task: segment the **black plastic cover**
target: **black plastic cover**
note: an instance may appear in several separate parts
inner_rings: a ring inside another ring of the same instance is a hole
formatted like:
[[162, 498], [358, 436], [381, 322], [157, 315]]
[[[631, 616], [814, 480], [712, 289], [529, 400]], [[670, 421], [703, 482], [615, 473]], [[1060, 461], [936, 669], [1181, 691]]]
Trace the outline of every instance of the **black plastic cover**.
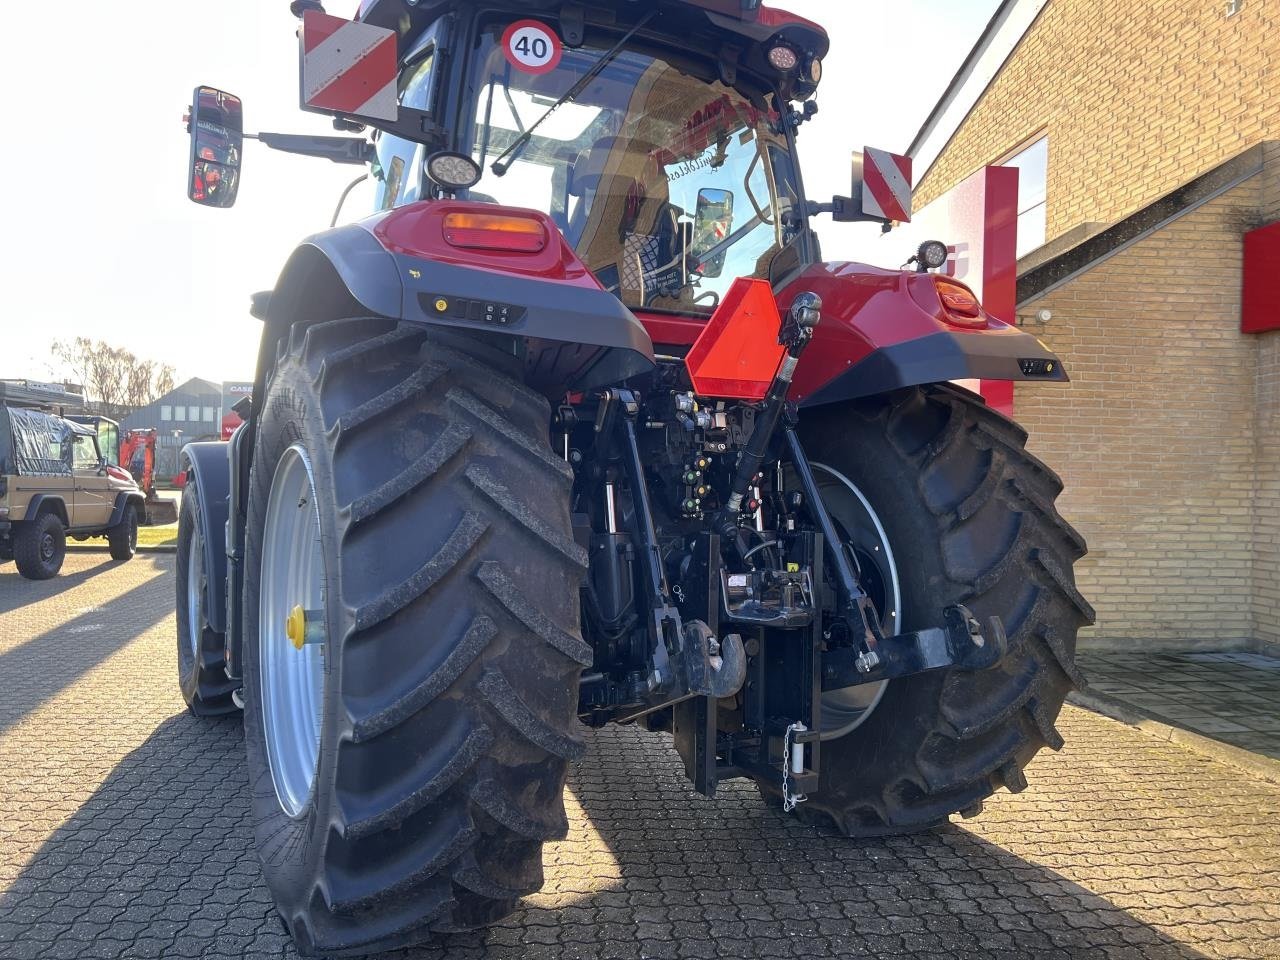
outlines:
[[40, 411], [9, 407], [4, 409], [4, 427], [0, 429], [0, 473], [33, 477], [46, 476], [72, 476], [72, 439], [76, 434], [95, 436], [92, 429]]

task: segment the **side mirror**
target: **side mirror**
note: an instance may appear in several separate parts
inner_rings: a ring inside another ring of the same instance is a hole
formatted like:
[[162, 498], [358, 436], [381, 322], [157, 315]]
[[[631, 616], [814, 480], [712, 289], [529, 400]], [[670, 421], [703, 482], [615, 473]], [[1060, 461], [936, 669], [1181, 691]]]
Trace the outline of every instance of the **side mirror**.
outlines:
[[710, 278], [717, 278], [723, 273], [727, 250], [723, 250], [707, 259], [702, 258], [727, 239], [733, 230], [734, 192], [722, 189], [704, 188], [698, 192], [691, 252], [694, 258], [700, 261], [700, 275]]
[[198, 204], [227, 209], [234, 204], [238, 190], [243, 144], [243, 112], [240, 98], [214, 88], [201, 86], [195, 89], [188, 128], [191, 139], [189, 198]]

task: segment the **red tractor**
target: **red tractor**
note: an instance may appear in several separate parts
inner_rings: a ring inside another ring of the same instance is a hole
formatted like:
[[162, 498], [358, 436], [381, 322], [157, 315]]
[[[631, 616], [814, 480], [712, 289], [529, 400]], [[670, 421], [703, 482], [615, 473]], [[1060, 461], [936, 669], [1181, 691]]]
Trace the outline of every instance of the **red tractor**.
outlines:
[[[1059, 478], [1025, 450], [1025, 431], [951, 380], [1065, 381], [1062, 363], [1034, 338], [987, 315], [965, 285], [927, 270], [901, 272], [823, 260], [810, 222], [821, 214], [865, 220], [858, 197], [808, 200], [797, 155], [829, 40], [817, 24], [751, 0], [622, 2], [366, 0], [353, 23], [325, 16], [314, 0], [300, 0], [303, 104], [373, 138], [254, 135], [267, 146], [371, 167], [378, 212], [303, 241], [252, 310], [264, 323], [253, 401], [230, 443], [188, 445], [177, 573], [179, 681], [194, 714], [243, 713], [261, 867], [280, 913], [304, 955], [364, 954], [494, 922], [542, 883], [542, 846], [568, 829], [562, 795], [568, 763], [584, 754], [584, 727], [627, 722], [669, 735], [696, 790], [710, 797], [730, 777], [755, 781], [764, 802], [854, 837], [922, 830], [977, 811], [997, 788], [1024, 789], [1024, 769], [1039, 749], [1063, 745], [1054, 723], [1068, 690], [1082, 682], [1073, 661], [1076, 632], [1093, 617], [1072, 576], [1086, 545], [1055, 509]], [[244, 137], [239, 99], [202, 86], [191, 113], [193, 200], [221, 208], [234, 203]]]

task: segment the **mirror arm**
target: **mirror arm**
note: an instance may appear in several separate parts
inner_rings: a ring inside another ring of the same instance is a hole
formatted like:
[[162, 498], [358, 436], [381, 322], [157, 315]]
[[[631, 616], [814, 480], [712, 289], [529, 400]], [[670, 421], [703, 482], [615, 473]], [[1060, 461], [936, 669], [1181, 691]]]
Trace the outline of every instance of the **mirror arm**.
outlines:
[[811, 217], [828, 213], [832, 214], [834, 222], [869, 222], [881, 224], [886, 233], [891, 227], [891, 221], [863, 213], [860, 208], [861, 200], [853, 198], [836, 196], [830, 203], [819, 203], [812, 201], [807, 201], [804, 208], [804, 217]]
[[363, 165], [371, 162], [376, 155], [376, 150], [370, 142], [361, 138], [331, 137], [261, 132], [257, 134], [244, 134], [245, 139], [255, 139], [274, 150], [326, 159], [341, 164]]

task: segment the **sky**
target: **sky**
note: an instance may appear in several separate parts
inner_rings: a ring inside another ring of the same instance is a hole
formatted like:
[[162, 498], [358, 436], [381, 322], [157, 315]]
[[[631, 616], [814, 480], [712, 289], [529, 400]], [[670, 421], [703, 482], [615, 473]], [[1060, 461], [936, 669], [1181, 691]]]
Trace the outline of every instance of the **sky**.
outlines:
[[[360, 169], [276, 152], [248, 142], [239, 201], [229, 211], [200, 207], [185, 198], [189, 143], [181, 120], [195, 85], [217, 86], [243, 97], [247, 131], [333, 134], [328, 118], [299, 112], [296, 25], [287, 0], [136, 0], [129, 4], [96, 1], [75, 4], [74, 27], [47, 4], [24, 3], [6, 14], [7, 51], [0, 63], [0, 90], [24, 91], [22, 111], [14, 111], [0, 156], [0, 204], [7, 221], [0, 247], [0, 378], [52, 379], [61, 375], [50, 355], [51, 341], [86, 335], [175, 366], [180, 382], [193, 375], [216, 381], [252, 378], [261, 326], [246, 313], [251, 292], [269, 289], [297, 241], [328, 226], [339, 195]], [[849, 193], [851, 152], [867, 145], [903, 152], [998, 5], [996, 0], [791, 0], [778, 4], [827, 26], [832, 41], [816, 118], [801, 131], [802, 164], [811, 200]], [[824, 216], [817, 219], [826, 258], [877, 261], [877, 228], [864, 224], [834, 224]], [[356, 190], [341, 219], [354, 220], [369, 210], [369, 196]], [[328, 13], [350, 17], [356, 0], [329, 0]], [[908, 58], [885, 37], [910, 39]]]

